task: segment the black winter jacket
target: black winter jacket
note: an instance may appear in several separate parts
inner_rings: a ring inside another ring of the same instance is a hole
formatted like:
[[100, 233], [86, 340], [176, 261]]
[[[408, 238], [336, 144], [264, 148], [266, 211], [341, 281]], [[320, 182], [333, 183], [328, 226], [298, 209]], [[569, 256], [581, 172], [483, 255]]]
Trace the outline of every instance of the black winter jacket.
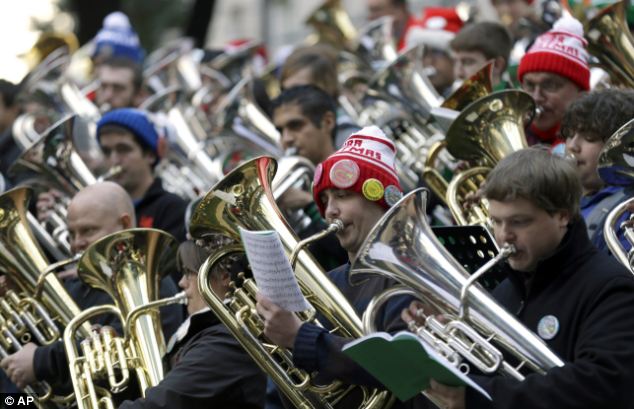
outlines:
[[124, 402], [119, 409], [157, 409], [162, 408], [169, 409], [217, 408], [232, 409], [252, 409], [264, 407], [266, 379], [263, 373], [226, 328], [210, 310], [192, 315], [187, 333], [175, 346], [166, 359], [176, 362], [158, 386], [146, 390], [146, 397], [131, 401]]
[[145, 228], [154, 228], [166, 231], [171, 234], [180, 242], [185, 241], [185, 222], [184, 217], [187, 205], [187, 203], [179, 196], [164, 190], [161, 179], [157, 177], [147, 191], [141, 200], [135, 203], [135, 209], [138, 227]]
[[[619, 409], [634, 408], [634, 278], [630, 272], [611, 257], [599, 252], [589, 241], [583, 220], [572, 224], [555, 254], [540, 264], [528, 289], [522, 274], [511, 270], [510, 278], [502, 282], [492, 295], [531, 330], [546, 338], [547, 345], [563, 359], [565, 366], [552, 368], [545, 375], [529, 374], [523, 382], [501, 377], [472, 376], [492, 396], [493, 402], [486, 401], [471, 390], [467, 390], [467, 408], [526, 409], [556, 408], [561, 409]], [[539, 330], [538, 326], [545, 316], [555, 316], [558, 326], [550, 326], [550, 331]]]

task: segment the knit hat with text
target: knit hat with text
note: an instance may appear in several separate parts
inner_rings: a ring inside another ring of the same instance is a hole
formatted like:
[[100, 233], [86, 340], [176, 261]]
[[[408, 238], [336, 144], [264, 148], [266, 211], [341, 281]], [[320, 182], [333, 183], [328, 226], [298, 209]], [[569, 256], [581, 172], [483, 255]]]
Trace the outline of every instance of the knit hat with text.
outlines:
[[576, 84], [583, 90], [590, 90], [590, 71], [588, 61], [587, 41], [583, 37], [583, 26], [579, 21], [569, 15], [565, 15], [556, 22], [551, 30], [538, 37], [532, 46], [520, 61], [518, 72], [519, 81], [522, 82], [524, 75], [529, 72], [551, 72], [567, 78]]
[[377, 126], [368, 126], [349, 136], [341, 148], [316, 167], [314, 176], [313, 187], [313, 197], [323, 217], [325, 210], [324, 206], [319, 199], [320, 193], [327, 189], [339, 189], [352, 191], [361, 194], [365, 199], [376, 202], [386, 209], [396, 203], [402, 196], [402, 189], [395, 169], [396, 151], [393, 143]]

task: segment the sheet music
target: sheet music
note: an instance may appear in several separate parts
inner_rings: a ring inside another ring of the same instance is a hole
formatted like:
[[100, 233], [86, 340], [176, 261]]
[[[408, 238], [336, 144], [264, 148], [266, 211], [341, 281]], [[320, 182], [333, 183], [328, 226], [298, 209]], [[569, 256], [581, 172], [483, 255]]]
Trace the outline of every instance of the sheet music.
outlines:
[[296, 312], [308, 310], [311, 306], [304, 297], [298, 284], [277, 232], [273, 231], [251, 231], [240, 228], [240, 232], [247, 257], [260, 292], [275, 303], [286, 310]]

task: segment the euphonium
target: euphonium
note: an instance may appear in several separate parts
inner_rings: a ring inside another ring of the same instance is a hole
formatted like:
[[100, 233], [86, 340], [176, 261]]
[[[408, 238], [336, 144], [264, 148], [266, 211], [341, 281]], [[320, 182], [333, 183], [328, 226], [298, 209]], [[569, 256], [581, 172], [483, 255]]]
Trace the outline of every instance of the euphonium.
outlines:
[[452, 183], [448, 187], [446, 200], [455, 219], [460, 223], [484, 223], [487, 213], [485, 205], [471, 207], [478, 210], [478, 215], [465, 214], [464, 199], [468, 192], [475, 194], [488, 172], [485, 168], [492, 168], [503, 158], [513, 152], [527, 147], [524, 128], [531, 121], [534, 114], [535, 106], [533, 99], [527, 93], [517, 90], [506, 90], [493, 93], [468, 105], [453, 122], [446, 135], [447, 149], [452, 156], [465, 162], [478, 169], [469, 172], [469, 176], [456, 174]]
[[[439, 109], [432, 110], [432, 115], [434, 115], [436, 126], [446, 131], [450, 128], [440, 122], [442, 116], [443, 122], [450, 123], [458, 117], [459, 112], [473, 102], [488, 95], [492, 92], [492, 76], [493, 63], [489, 62], [482, 68], [469, 78], [464, 81], [459, 88], [454, 91], [450, 96], [445, 99]], [[446, 148], [446, 140], [436, 142], [429, 148], [425, 162], [425, 166], [423, 176], [429, 188], [441, 199], [446, 200], [447, 196], [448, 184], [446, 178], [437, 169], [437, 159]]]
[[599, 59], [602, 68], [606, 70], [614, 82], [629, 88], [634, 87], [634, 38], [630, 32], [625, 16], [627, 4], [625, 1], [619, 1], [606, 7], [586, 23], [584, 28], [585, 36], [588, 41], [588, 51]]
[[[79, 278], [87, 284], [108, 293], [114, 301], [115, 306], [107, 305], [89, 308], [71, 321], [64, 332], [64, 342], [69, 361], [69, 368], [79, 409], [96, 409], [106, 402], [110, 402], [109, 392], [95, 386], [94, 381], [106, 377], [110, 392], [120, 392], [128, 386], [131, 370], [136, 374], [141, 394], [149, 387], [157, 385], [163, 378], [162, 357], [166, 350], [159, 317], [158, 307], [176, 303], [184, 303], [185, 297], [183, 293], [159, 301], [160, 282], [164, 274], [175, 262], [176, 240], [170, 235], [160, 230], [139, 228], [126, 230], [111, 234], [97, 241], [86, 249], [79, 261], [77, 270]], [[124, 328], [123, 339], [109, 330], [96, 333], [81, 342], [82, 356], [78, 353], [75, 341], [75, 330], [88, 319], [104, 313], [116, 314]]]
[[[542, 374], [552, 367], [563, 366], [563, 361], [547, 347], [545, 343], [496, 302], [475, 280], [496, 262], [514, 251], [511, 247], [504, 247], [499, 255], [472, 276], [460, 265], [436, 238], [426, 220], [425, 210], [427, 193], [424, 189], [417, 189], [404, 197], [386, 213], [369, 234], [351, 268], [351, 277], [369, 274], [377, 274], [398, 281], [403, 287], [390, 288], [373, 300], [364, 314], [365, 329], [371, 329], [374, 317], [381, 305], [392, 296], [401, 293], [412, 294], [434, 309], [433, 315], [426, 316], [424, 327], [416, 329], [417, 335], [461, 370], [468, 371], [465, 360], [485, 373], [500, 373], [521, 380], [525, 377], [520, 370], [528, 369]], [[518, 364], [511, 364], [504, 356], [500, 346], [518, 359]], [[441, 314], [449, 320], [445, 324], [435, 318], [435, 314]]]
[[[60, 338], [60, 329], [67, 325], [81, 311], [55, 274], [43, 274], [44, 270], [49, 270], [49, 264], [32, 234], [27, 217], [27, 210], [31, 192], [29, 188], [19, 187], [0, 195], [0, 269], [5, 272], [11, 284], [15, 286], [16, 290], [7, 291], [0, 301], [0, 355], [6, 356], [20, 349], [22, 344], [33, 341], [41, 345], [50, 344]], [[49, 385], [43, 384], [36, 387], [42, 401], [52, 397]], [[89, 325], [80, 327], [83, 334], [89, 334]]]
[[[631, 153], [634, 142], [634, 119], [628, 122], [616, 131], [605, 143], [600, 153], [597, 167], [599, 175], [604, 182], [608, 185], [630, 188], [634, 183], [634, 170]], [[616, 225], [627, 211], [628, 206], [634, 203], [634, 198], [629, 198], [611, 210], [606, 219], [603, 228], [603, 232], [606, 243], [613, 255], [634, 274], [634, 251], [623, 248], [618, 236], [619, 230], [624, 229], [623, 235], [634, 247], [634, 232], [632, 227], [622, 227]]]
[[319, 43], [327, 43], [338, 48], [344, 48], [352, 43], [357, 35], [356, 30], [348, 14], [342, 6], [340, 0], [326, 0], [322, 5], [313, 11], [305, 21], [305, 24], [312, 26], [315, 30], [315, 34], [309, 36], [306, 42], [310, 44]]
[[[276, 168], [275, 159], [268, 157], [260, 157], [243, 164], [227, 175], [202, 199], [192, 216], [190, 232], [194, 238], [203, 240], [219, 234], [230, 237], [236, 241], [240, 240], [239, 227], [251, 230], [273, 230], [278, 232], [284, 248], [289, 257], [298, 245], [298, 239], [282, 216], [274, 201], [271, 184]], [[344, 387], [338, 382], [327, 385], [315, 385], [311, 376], [293, 366], [290, 354], [286, 349], [272, 346], [262, 335], [263, 323], [255, 311], [255, 286], [252, 280], [248, 280], [234, 291], [228, 302], [224, 303], [213, 294], [203, 274], [208, 273], [210, 259], [201, 269], [199, 280], [201, 292], [217, 315], [234, 334], [257, 364], [270, 375], [290, 401], [298, 408], [332, 408], [351, 386]], [[314, 258], [305, 250], [297, 254], [295, 272], [299, 284], [308, 301], [330, 322], [338, 335], [355, 338], [363, 335], [360, 319], [346, 299], [328, 278]], [[361, 408], [383, 408], [388, 400], [385, 392], [372, 391], [362, 387], [364, 399]], [[240, 246], [227, 248], [220, 256], [242, 251]]]

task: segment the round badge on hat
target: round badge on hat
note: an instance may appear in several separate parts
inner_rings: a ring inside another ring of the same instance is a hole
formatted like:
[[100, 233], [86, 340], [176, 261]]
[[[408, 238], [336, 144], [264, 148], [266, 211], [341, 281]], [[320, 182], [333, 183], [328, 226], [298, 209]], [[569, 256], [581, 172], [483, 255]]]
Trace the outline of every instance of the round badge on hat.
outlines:
[[387, 206], [392, 206], [398, 202], [402, 197], [403, 195], [399, 188], [394, 185], [388, 185], [385, 189], [385, 202], [389, 205]]
[[335, 163], [332, 167], [329, 174], [331, 180], [334, 186], [340, 189], [346, 189], [354, 185], [358, 180], [360, 173], [359, 165], [352, 160], [346, 158]]
[[365, 198], [371, 201], [375, 201], [379, 200], [383, 197], [384, 193], [384, 188], [382, 183], [377, 179], [373, 178], [369, 178], [363, 183], [362, 190], [363, 194]]
[[546, 340], [550, 340], [554, 338], [558, 332], [559, 328], [559, 323], [557, 318], [553, 315], [546, 315], [540, 319], [537, 329], [538, 330], [538, 334], [542, 339]]

